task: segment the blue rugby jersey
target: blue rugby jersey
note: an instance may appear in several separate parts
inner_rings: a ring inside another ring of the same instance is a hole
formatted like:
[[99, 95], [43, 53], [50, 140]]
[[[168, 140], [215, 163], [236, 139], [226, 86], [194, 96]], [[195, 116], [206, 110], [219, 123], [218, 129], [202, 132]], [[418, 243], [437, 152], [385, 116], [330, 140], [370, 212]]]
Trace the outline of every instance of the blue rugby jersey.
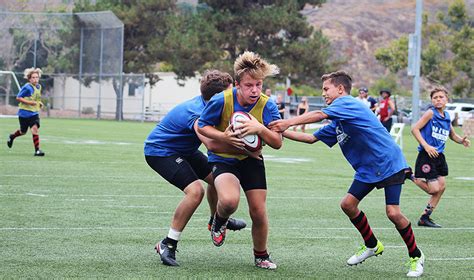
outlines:
[[[33, 85], [29, 83], [26, 83], [21, 89], [17, 96], [17, 98], [22, 97], [20, 98], [24, 98], [32, 96], [34, 93]], [[22, 118], [29, 118], [39, 114], [39, 112], [26, 110], [20, 108], [18, 111], [18, 116]], [[40, 83], [39, 85], [38, 83], [36, 87], [39, 89], [41, 89]]]
[[326, 144], [331, 147], [338, 143], [344, 155], [355, 171], [354, 179], [367, 183], [375, 183], [387, 178], [403, 169], [408, 167], [404, 155], [399, 147], [381, 123], [368, 107], [351, 96], [343, 96], [334, 100], [331, 105], [321, 110], [328, 115], [332, 123], [318, 130], [313, 135]]
[[[433, 117], [428, 121], [424, 127], [420, 129], [421, 135], [426, 142], [431, 146], [435, 148], [438, 153], [443, 153], [445, 148], [445, 144], [449, 137], [451, 126], [451, 120], [450, 116], [448, 112], [444, 111], [444, 118], [434, 107], [430, 107], [433, 112]], [[418, 147], [418, 151], [424, 150], [420, 144]]]
[[198, 149], [201, 143], [195, 132], [193, 127], [194, 123], [199, 117], [206, 103], [200, 94], [199, 95], [174, 107], [164, 118], [151, 132], [148, 136], [145, 142], [144, 151], [145, 155], [150, 156], [169, 156], [177, 154], [184, 155], [191, 155]]

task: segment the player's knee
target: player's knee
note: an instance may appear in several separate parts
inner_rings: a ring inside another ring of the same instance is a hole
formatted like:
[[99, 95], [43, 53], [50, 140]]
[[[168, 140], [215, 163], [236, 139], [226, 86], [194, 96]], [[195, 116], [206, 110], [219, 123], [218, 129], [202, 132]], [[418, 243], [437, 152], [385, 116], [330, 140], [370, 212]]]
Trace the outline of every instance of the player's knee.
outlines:
[[258, 224], [265, 223], [267, 219], [266, 210], [266, 208], [264, 207], [251, 207], [253, 208], [249, 208], [249, 213], [253, 223]]
[[219, 208], [223, 210], [225, 213], [229, 213], [229, 214], [233, 213], [237, 210], [239, 201], [234, 199], [223, 199], [219, 198]]
[[341, 209], [347, 214], [349, 214], [353, 213], [357, 209], [357, 205], [355, 205], [349, 201], [345, 199], [343, 199], [340, 204]]
[[393, 223], [397, 224], [398, 221], [403, 218], [403, 216], [399, 210], [400, 209], [388, 208], [386, 210], [386, 214], [387, 216]]
[[188, 186], [185, 190], [186, 196], [187, 196], [197, 202], [201, 202], [205, 194], [205, 193], [204, 189], [200, 183], [198, 184], [192, 184]]

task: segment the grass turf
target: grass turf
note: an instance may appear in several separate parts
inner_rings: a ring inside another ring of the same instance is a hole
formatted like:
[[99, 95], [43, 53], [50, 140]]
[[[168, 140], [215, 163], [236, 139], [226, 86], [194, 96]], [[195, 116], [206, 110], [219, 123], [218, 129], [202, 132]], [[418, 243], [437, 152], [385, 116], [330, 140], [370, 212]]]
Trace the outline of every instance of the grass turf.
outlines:
[[[44, 158], [33, 157], [31, 134], [17, 138], [12, 149], [6, 147], [6, 137], [18, 127], [18, 119], [0, 119], [0, 276], [7, 278], [225, 278], [233, 279], [350, 278], [356, 279], [379, 278], [403, 278], [408, 270], [403, 264], [408, 260], [406, 248], [401, 238], [385, 215], [383, 191], [373, 191], [361, 204], [376, 235], [386, 246], [383, 256], [371, 259], [355, 267], [348, 267], [344, 262], [357, 250], [362, 238], [339, 208], [339, 203], [351, 182], [353, 171], [343, 157], [338, 147], [330, 149], [320, 142], [310, 145], [285, 140], [282, 150], [265, 149], [268, 187], [268, 210], [270, 222], [269, 250], [279, 267], [275, 272], [254, 268], [250, 230], [229, 233], [225, 245], [218, 248], [212, 245], [206, 225], [209, 217], [208, 203], [204, 200], [183, 233], [178, 249], [177, 257], [180, 267], [164, 267], [153, 249], [154, 244], [167, 234], [171, 216], [182, 194], [156, 174], [146, 165], [143, 155], [143, 141], [155, 124], [141, 123], [83, 120], [43, 119], [40, 131], [41, 148], [47, 153]], [[429, 197], [409, 181], [405, 184], [401, 201], [402, 211], [413, 223], [418, 245], [426, 255], [425, 278], [474, 278], [474, 226], [473, 151], [449, 141], [446, 153], [450, 171], [447, 181], [447, 189], [433, 218], [445, 227], [441, 229], [419, 228], [415, 224]], [[404, 152], [409, 163], [413, 166], [417, 154], [415, 141], [407, 127], [404, 132]], [[246, 201], [243, 195], [235, 217], [245, 219], [250, 224]]]

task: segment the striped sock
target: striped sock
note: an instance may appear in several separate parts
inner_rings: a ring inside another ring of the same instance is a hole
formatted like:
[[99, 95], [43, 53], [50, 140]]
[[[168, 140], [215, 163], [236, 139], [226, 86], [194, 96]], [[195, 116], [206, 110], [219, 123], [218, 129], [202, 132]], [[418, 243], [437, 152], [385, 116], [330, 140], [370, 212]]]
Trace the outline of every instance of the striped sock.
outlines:
[[12, 140], [16, 138], [17, 137], [22, 135], [20, 130], [15, 131], [13, 134], [10, 134], [10, 139]]
[[40, 141], [39, 139], [39, 135], [33, 135], [33, 141], [35, 149], [36, 150], [40, 149], [39, 148]]
[[396, 229], [398, 230], [408, 249], [409, 254], [410, 258], [421, 257], [421, 253], [417, 246], [414, 234], [412, 230], [411, 223], [405, 228], [400, 230]]
[[268, 255], [267, 250], [262, 251], [258, 251], [254, 249], [254, 254], [255, 258], [258, 258], [265, 259], [269, 257], [269, 253]]
[[361, 210], [359, 214], [356, 218], [350, 220], [356, 228], [357, 228], [364, 240], [365, 244], [368, 248], [375, 248], [377, 244], [377, 240], [371, 229], [371, 228], [365, 215]]

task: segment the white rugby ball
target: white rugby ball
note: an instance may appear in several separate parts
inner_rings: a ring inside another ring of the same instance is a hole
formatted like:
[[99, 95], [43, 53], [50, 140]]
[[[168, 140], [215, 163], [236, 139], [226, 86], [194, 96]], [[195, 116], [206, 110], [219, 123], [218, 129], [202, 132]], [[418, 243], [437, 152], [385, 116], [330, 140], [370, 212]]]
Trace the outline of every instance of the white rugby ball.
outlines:
[[[243, 137], [242, 138], [244, 142], [245, 146], [246, 149], [253, 152], [259, 150], [262, 146], [262, 142], [260, 137], [256, 134], [250, 134]], [[230, 124], [233, 126], [234, 130], [239, 128], [239, 127], [242, 123], [238, 121], [241, 120], [250, 120], [251, 118], [248, 113], [241, 111], [237, 111], [232, 114], [230, 121]]]

